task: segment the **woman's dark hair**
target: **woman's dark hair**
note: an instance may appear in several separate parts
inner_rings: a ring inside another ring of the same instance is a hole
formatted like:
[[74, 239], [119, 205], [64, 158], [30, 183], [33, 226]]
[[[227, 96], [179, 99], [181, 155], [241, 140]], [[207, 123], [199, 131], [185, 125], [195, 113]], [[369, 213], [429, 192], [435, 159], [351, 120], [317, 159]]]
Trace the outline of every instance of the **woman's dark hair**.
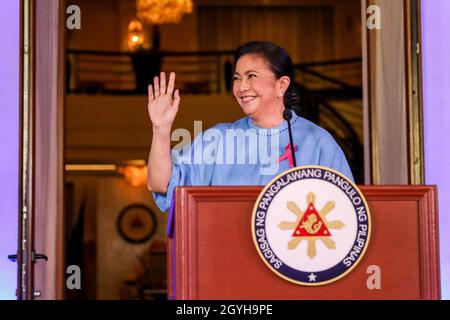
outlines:
[[244, 44], [238, 47], [235, 52], [235, 68], [239, 58], [247, 54], [254, 54], [259, 55], [267, 61], [277, 80], [283, 76], [288, 76], [290, 79], [290, 84], [284, 95], [284, 103], [286, 107], [292, 109], [298, 114], [300, 114], [299, 104], [300, 100], [298, 90], [295, 81], [295, 72], [291, 58], [285, 49], [282, 48], [271, 42], [265, 41], [253, 41]]

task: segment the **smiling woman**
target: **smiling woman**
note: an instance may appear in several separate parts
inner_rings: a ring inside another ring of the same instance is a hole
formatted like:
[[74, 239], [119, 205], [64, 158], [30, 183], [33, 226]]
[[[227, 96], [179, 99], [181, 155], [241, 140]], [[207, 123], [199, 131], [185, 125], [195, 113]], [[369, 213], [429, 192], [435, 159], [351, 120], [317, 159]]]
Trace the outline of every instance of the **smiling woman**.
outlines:
[[298, 94], [295, 84], [295, 75], [291, 58], [285, 50], [268, 42], [258, 42], [254, 41], [243, 45], [237, 49], [235, 57], [236, 65], [233, 80], [233, 93], [246, 115], [252, 118], [253, 122], [259, 126], [265, 128], [270, 128], [275, 126], [283, 121], [283, 112], [285, 108], [296, 108], [299, 102]]
[[[149, 85], [149, 94], [148, 109], [153, 128], [153, 135], [148, 164], [148, 188], [153, 192], [157, 204], [162, 211], [166, 211], [170, 206], [175, 186], [248, 185], [265, 185], [276, 175], [292, 167], [293, 163], [287, 155], [291, 154], [287, 123], [283, 117], [283, 112], [288, 108], [298, 112], [299, 99], [295, 85], [294, 69], [289, 54], [282, 48], [270, 42], [262, 41], [255, 41], [244, 44], [237, 49], [235, 55], [235, 67], [233, 79], [233, 94], [247, 117], [232, 123], [219, 124], [198, 135], [189, 147], [182, 150], [170, 150], [170, 138], [172, 124], [176, 116], [180, 102], [179, 90], [175, 90], [175, 74], [171, 73], [167, 84], [164, 71], [154, 79], [153, 85]], [[295, 114], [290, 119], [293, 135], [295, 155], [298, 165], [320, 165], [334, 169], [353, 179], [351, 171], [343, 152], [329, 133], [311, 122]], [[235, 139], [246, 142], [249, 148], [245, 148], [245, 144], [235, 144]]]
[[251, 117], [254, 123], [259, 126], [265, 128], [270, 128], [278, 125], [283, 121], [282, 114], [285, 107], [282, 98], [291, 80], [286, 76], [277, 79], [266, 61], [262, 57], [255, 54], [247, 54], [238, 59], [233, 79], [233, 93], [244, 112], [247, 116]]

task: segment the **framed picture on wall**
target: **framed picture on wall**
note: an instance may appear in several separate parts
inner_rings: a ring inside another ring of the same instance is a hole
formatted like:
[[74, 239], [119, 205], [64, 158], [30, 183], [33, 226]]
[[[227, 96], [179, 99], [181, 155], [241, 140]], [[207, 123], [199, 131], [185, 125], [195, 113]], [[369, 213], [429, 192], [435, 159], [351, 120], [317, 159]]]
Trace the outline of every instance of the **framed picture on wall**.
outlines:
[[117, 229], [122, 238], [128, 242], [133, 243], [142, 243], [148, 241], [155, 234], [157, 227], [157, 220], [154, 212], [147, 206], [143, 204], [132, 204], [120, 210], [117, 220]]

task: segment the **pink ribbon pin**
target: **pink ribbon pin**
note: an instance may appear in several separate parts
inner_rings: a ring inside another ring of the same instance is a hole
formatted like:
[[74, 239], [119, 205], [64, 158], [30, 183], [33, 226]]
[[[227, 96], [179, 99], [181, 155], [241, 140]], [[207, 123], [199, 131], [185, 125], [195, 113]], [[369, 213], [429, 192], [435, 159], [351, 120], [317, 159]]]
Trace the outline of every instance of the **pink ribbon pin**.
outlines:
[[[291, 150], [290, 144], [288, 144], [285, 148], [285, 152], [279, 157], [277, 162], [279, 163], [287, 159], [290, 167], [294, 167], [294, 165]], [[297, 147], [298, 146], [294, 145], [294, 151], [297, 151]]]

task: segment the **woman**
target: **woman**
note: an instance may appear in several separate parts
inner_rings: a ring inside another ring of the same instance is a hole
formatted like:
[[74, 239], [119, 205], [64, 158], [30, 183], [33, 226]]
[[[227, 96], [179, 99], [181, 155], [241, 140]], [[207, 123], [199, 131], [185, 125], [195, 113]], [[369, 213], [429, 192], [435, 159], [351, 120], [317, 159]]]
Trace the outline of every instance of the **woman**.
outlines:
[[[283, 112], [287, 106], [294, 106], [299, 102], [295, 86], [295, 75], [291, 59], [285, 50], [272, 43], [263, 41], [254, 41], [241, 46], [236, 50], [233, 80], [233, 94], [246, 116], [233, 123], [219, 124], [199, 135], [190, 146], [181, 150], [170, 151], [170, 135], [173, 122], [177, 113], [180, 101], [179, 90], [174, 90], [175, 74], [171, 72], [167, 85], [165, 73], [161, 73], [160, 78], [155, 77], [153, 86], [149, 85], [149, 98], [148, 109], [153, 128], [153, 137], [148, 163], [148, 187], [153, 193], [157, 204], [162, 211], [166, 211], [170, 206], [174, 187], [190, 185], [265, 185], [275, 176], [293, 166], [290, 151], [287, 124], [283, 117]], [[309, 121], [294, 114], [290, 121], [292, 128], [297, 165], [319, 165], [335, 169], [353, 180], [352, 174], [343, 152], [329, 133]]]

